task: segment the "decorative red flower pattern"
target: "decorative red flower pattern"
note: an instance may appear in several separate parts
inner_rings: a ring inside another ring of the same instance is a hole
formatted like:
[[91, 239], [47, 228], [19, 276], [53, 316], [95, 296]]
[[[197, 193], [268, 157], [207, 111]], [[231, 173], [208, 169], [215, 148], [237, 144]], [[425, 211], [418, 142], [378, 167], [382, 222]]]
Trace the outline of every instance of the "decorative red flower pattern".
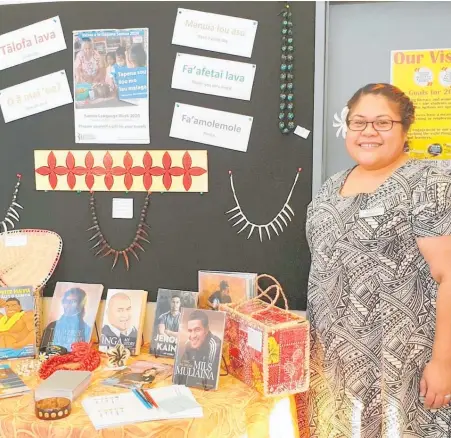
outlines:
[[199, 167], [192, 167], [192, 160], [191, 155], [186, 151], [182, 159], [183, 167], [185, 172], [183, 178], [183, 184], [186, 191], [190, 190], [192, 183], [192, 176], [200, 176], [206, 173], [206, 169]]
[[130, 173], [135, 176], [143, 176], [143, 184], [146, 190], [149, 191], [152, 185], [153, 180], [151, 176], [159, 176], [163, 175], [164, 171], [161, 167], [152, 167], [153, 160], [149, 152], [145, 152], [143, 159], [143, 163], [144, 167], [137, 166], [130, 169]]
[[91, 151], [87, 153], [84, 159], [84, 166], [76, 166], [76, 160], [71, 150], [66, 154], [65, 166], [61, 165], [57, 166], [57, 162], [55, 154], [52, 150], [47, 157], [47, 166], [42, 166], [36, 169], [36, 173], [42, 176], [48, 176], [50, 186], [55, 189], [58, 183], [58, 176], [66, 176], [68, 185], [70, 189], [74, 189], [77, 181], [76, 177], [84, 175], [86, 187], [90, 190], [93, 188], [96, 176], [103, 176], [105, 185], [108, 190], [111, 190], [114, 184], [114, 178], [118, 176], [124, 176], [124, 184], [127, 190], [132, 189], [134, 177], [139, 176], [143, 176], [143, 183], [145, 190], [150, 191], [153, 183], [153, 176], [163, 176], [163, 186], [168, 190], [172, 187], [173, 177], [183, 176], [183, 185], [185, 190], [189, 191], [192, 185], [192, 177], [204, 175], [208, 170], [201, 167], [192, 166], [192, 158], [188, 150], [184, 154], [182, 160], [183, 167], [172, 166], [172, 158], [168, 150], [164, 153], [162, 161], [162, 167], [157, 166], [153, 166], [153, 159], [151, 154], [147, 150], [143, 156], [143, 166], [134, 166], [132, 155], [128, 151], [124, 154], [123, 161], [123, 166], [113, 166], [113, 158], [110, 152], [106, 152], [103, 158], [103, 166], [94, 166], [94, 157]]

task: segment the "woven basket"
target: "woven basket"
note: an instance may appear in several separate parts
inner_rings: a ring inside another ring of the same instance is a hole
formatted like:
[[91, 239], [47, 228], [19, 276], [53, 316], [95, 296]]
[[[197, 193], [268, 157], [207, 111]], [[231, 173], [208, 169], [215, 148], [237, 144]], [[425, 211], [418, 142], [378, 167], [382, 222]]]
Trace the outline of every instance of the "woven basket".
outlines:
[[[42, 328], [41, 326], [43, 305], [42, 307], [42, 293], [45, 285], [53, 273], [59, 261], [62, 250], [62, 240], [60, 236], [52, 231], [33, 229], [25, 229], [21, 230], [15, 230], [0, 234], [0, 287], [28, 286], [33, 286], [35, 297], [35, 311], [36, 345], [40, 346]], [[7, 246], [7, 239], [13, 238], [19, 234], [26, 236], [26, 244], [22, 246]]]
[[[221, 305], [219, 309], [227, 313], [226, 326], [224, 336], [224, 357], [229, 373], [255, 389], [266, 397], [272, 397], [298, 393], [307, 390], [309, 383], [309, 323], [305, 318], [289, 311], [287, 301], [281, 285], [275, 278], [262, 273], [257, 279], [258, 295], [254, 298], [240, 302]], [[264, 279], [274, 283], [264, 290], [258, 285], [258, 281]], [[277, 308], [276, 303], [280, 296], [283, 300], [285, 309]]]

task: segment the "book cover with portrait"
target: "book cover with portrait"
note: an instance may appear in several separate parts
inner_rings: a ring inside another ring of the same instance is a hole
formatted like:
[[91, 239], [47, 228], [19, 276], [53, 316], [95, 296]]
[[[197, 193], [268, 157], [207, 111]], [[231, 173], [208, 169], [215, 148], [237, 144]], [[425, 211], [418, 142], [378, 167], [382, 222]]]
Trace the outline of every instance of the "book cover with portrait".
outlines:
[[198, 292], [185, 291], [165, 289], [159, 289], [158, 291], [154, 325], [151, 341], [150, 349], [150, 353], [160, 356], [174, 357], [176, 349], [176, 344], [182, 308], [197, 308], [198, 302]]
[[99, 344], [99, 350], [103, 352], [107, 352], [109, 348], [114, 347], [118, 344], [121, 344], [130, 351], [131, 355], [139, 355], [142, 343], [142, 337], [148, 292], [141, 290], [115, 289], [109, 289], [107, 295], [101, 333]]
[[142, 389], [150, 388], [158, 382], [162, 381], [172, 375], [173, 366], [172, 365], [159, 362], [145, 361], [141, 360], [133, 363], [128, 367], [115, 373], [102, 381], [102, 384], [108, 386], [112, 386], [130, 389], [137, 388], [137, 389], [144, 388]]
[[173, 383], [176, 384], [205, 389], [206, 390], [217, 389], [218, 385], [222, 353], [222, 349], [224, 334], [225, 319], [226, 315], [225, 312], [199, 309], [194, 309], [184, 308], [182, 311], [178, 337], [173, 376]]
[[76, 342], [90, 342], [93, 328], [95, 321], [104, 287], [102, 284], [93, 284], [66, 282], [57, 282], [52, 299], [50, 312], [45, 322], [45, 327], [41, 342], [41, 347], [46, 347], [52, 345], [62, 346], [71, 352], [71, 345]]
[[220, 304], [234, 303], [255, 297], [257, 286], [257, 274], [252, 273], [232, 272], [210, 271], [201, 270], [198, 274], [199, 304], [199, 308], [213, 310], [217, 310]]
[[36, 351], [35, 300], [32, 286], [21, 286], [19, 287], [4, 287], [0, 288], [0, 359], [8, 359], [30, 357], [34, 357]]

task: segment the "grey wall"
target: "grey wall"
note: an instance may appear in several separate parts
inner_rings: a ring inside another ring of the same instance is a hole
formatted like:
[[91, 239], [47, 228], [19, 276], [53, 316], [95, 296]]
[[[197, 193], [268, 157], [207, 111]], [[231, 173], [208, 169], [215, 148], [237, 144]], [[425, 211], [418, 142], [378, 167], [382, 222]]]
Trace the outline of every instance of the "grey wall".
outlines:
[[332, 125], [334, 113], [340, 113], [347, 101], [358, 88], [370, 82], [390, 82], [390, 50], [451, 48], [451, 2], [421, 1], [423, 2], [388, 2], [330, 3], [329, 12], [328, 55], [326, 76], [325, 119], [324, 153], [325, 157], [323, 174], [326, 178], [339, 171], [352, 166], [353, 162], [346, 153], [342, 137], [336, 138], [336, 129]]

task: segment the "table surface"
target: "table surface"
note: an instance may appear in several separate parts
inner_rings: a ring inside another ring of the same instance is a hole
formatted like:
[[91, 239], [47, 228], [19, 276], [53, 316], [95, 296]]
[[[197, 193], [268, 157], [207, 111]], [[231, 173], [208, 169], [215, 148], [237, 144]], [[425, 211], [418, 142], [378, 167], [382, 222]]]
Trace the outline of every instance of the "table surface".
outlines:
[[[72, 413], [65, 419], [53, 421], [37, 420], [34, 411], [33, 392], [20, 396], [0, 400], [0, 437], [23, 438], [90, 438], [94, 437], [111, 438], [142, 438], [146, 437], [171, 438], [270, 438], [270, 414], [282, 398], [265, 398], [243, 383], [231, 376], [220, 376], [218, 391], [207, 391], [191, 388], [196, 399], [203, 407], [203, 419], [169, 420], [141, 423], [110, 429], [96, 431], [92, 425], [81, 404], [81, 400], [88, 396], [101, 395], [125, 391], [120, 388], [108, 387], [99, 383], [113, 372], [105, 370], [105, 360], [103, 357], [101, 366], [94, 372], [91, 384], [72, 405]], [[292, 424], [288, 426], [294, 433], [289, 436], [296, 436], [295, 429], [296, 419], [290, 414], [295, 405], [292, 397], [285, 397], [284, 407], [290, 411], [288, 415]], [[173, 359], [162, 359], [143, 353], [134, 357], [132, 361], [139, 360], [156, 361], [173, 364]], [[39, 382], [38, 377], [21, 377], [30, 388], [34, 388]], [[165, 380], [157, 383], [155, 387], [173, 384], [170, 377]], [[8, 361], [15, 372], [19, 361]], [[286, 427], [287, 414], [285, 411], [284, 422]]]

